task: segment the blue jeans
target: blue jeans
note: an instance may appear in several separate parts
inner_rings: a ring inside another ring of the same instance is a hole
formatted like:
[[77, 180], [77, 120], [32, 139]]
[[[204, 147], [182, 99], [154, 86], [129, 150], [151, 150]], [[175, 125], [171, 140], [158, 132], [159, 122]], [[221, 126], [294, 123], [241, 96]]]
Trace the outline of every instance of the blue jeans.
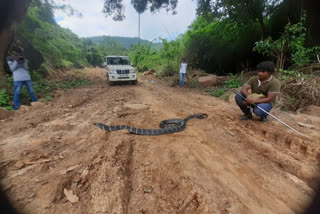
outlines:
[[[254, 114], [260, 117], [266, 117], [269, 115], [258, 108], [256, 106], [258, 106], [268, 112], [272, 109], [273, 106], [272, 103], [260, 103], [255, 106], [253, 106], [253, 110]], [[241, 97], [241, 96], [237, 94], [235, 98], [237, 104], [240, 108], [244, 114], [250, 114], [251, 112], [251, 110], [249, 106], [245, 106], [243, 103], [243, 102], [245, 99]]]
[[27, 81], [15, 81], [13, 82], [14, 86], [14, 110], [18, 110], [21, 104], [20, 103], [20, 92], [23, 85], [25, 85], [30, 95], [33, 102], [35, 102], [37, 101], [33, 88], [31, 79]]
[[179, 85], [184, 85], [184, 81], [185, 79], [186, 73], [180, 73], [180, 78]]

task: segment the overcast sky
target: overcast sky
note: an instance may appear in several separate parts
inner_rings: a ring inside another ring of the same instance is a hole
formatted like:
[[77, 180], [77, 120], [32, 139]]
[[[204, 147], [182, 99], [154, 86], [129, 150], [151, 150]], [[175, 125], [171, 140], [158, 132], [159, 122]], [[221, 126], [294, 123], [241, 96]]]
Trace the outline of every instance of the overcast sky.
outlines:
[[[125, 7], [125, 11], [126, 19], [121, 22], [114, 22], [111, 17], [106, 18], [102, 12], [103, 6], [103, 0], [58, 0], [55, 2], [61, 2], [69, 4], [75, 9], [79, 11], [83, 14], [84, 17], [70, 16], [60, 11], [55, 11], [55, 18], [58, 24], [63, 27], [68, 28], [81, 37], [86, 37], [106, 35], [113, 36], [134, 37], [138, 37], [138, 15], [132, 6], [129, 0], [123, 0]], [[141, 23], [141, 29], [140, 36], [142, 39], [151, 40], [161, 37], [171, 40], [176, 38], [180, 34], [186, 32], [187, 28], [195, 19], [196, 8], [197, 0], [178, 0], [177, 15], [172, 15], [172, 11], [167, 13], [165, 9], [163, 9], [158, 12], [153, 14], [148, 11], [140, 15]]]

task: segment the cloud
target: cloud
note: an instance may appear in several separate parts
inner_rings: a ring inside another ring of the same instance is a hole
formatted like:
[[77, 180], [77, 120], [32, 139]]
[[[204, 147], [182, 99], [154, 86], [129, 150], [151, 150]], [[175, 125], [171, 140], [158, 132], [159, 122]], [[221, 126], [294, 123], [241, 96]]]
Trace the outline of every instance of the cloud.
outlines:
[[[103, 5], [103, 0], [92, 0], [88, 1], [84, 0], [57, 0], [58, 3], [69, 3], [74, 9], [78, 10], [82, 13], [83, 17], [73, 16], [69, 16], [61, 11], [55, 11], [55, 18], [62, 27], [68, 28], [81, 37], [86, 37], [103, 35], [133, 37], [138, 37], [138, 14], [131, 5], [130, 0], [124, 0], [126, 20], [119, 22], [113, 21], [111, 17], [107, 17], [102, 13]], [[171, 11], [167, 12], [163, 9], [155, 13], [151, 13], [148, 11], [140, 15], [140, 35], [142, 39], [152, 40], [160, 37], [170, 39], [175, 39], [180, 34], [186, 32], [188, 26], [192, 23], [196, 16], [196, 1], [188, 0], [179, 0], [177, 8], [177, 14], [173, 16]]]

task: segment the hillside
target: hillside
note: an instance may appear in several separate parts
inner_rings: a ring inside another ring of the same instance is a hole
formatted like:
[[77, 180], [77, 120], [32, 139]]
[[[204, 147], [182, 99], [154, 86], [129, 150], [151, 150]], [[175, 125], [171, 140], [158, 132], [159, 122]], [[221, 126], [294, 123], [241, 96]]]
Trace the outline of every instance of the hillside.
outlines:
[[132, 44], [137, 41], [133, 38], [118, 39], [119, 41], [115, 39], [107, 37], [103, 37], [95, 39], [90, 39], [80, 38], [74, 33], [71, 30], [64, 28], [57, 24], [54, 18], [52, 7], [48, 2], [43, 2], [39, 0], [33, 0], [25, 17], [20, 25], [19, 25], [12, 47], [19, 47], [23, 48], [25, 57], [29, 60], [29, 64], [32, 71], [36, 71], [41, 74], [47, 74], [56, 69], [62, 69], [79, 68], [90, 65], [95, 66], [101, 66], [104, 60], [104, 55], [123, 54], [127, 54], [128, 50], [124, 46], [129, 44], [128, 41]]
[[[139, 43], [140, 42], [142, 44], [149, 44], [150, 42], [150, 41], [137, 38], [138, 37], [128, 37], [110, 36], [96, 36], [92, 37], [89, 37], [85, 39], [89, 39], [95, 44], [101, 44], [105, 40], [115, 41], [121, 44], [125, 49], [129, 49], [134, 45]], [[162, 44], [160, 43], [154, 43], [153, 42], [152, 47], [158, 49], [162, 47]]]

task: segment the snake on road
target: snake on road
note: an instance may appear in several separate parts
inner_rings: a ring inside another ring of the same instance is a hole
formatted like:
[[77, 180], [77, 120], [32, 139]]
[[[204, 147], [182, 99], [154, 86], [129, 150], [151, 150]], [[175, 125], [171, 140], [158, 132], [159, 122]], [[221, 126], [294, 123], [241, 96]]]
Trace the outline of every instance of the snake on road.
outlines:
[[160, 135], [169, 134], [182, 131], [185, 129], [188, 121], [194, 118], [200, 119], [204, 119], [208, 117], [208, 115], [204, 113], [205, 114], [198, 114], [192, 115], [184, 119], [174, 119], [164, 120], [160, 122], [160, 129], [141, 129], [126, 125], [107, 125], [100, 123], [94, 123], [94, 126], [95, 125], [102, 129], [102, 130], [110, 132], [111, 131], [124, 130], [128, 130], [130, 133], [140, 135]]

